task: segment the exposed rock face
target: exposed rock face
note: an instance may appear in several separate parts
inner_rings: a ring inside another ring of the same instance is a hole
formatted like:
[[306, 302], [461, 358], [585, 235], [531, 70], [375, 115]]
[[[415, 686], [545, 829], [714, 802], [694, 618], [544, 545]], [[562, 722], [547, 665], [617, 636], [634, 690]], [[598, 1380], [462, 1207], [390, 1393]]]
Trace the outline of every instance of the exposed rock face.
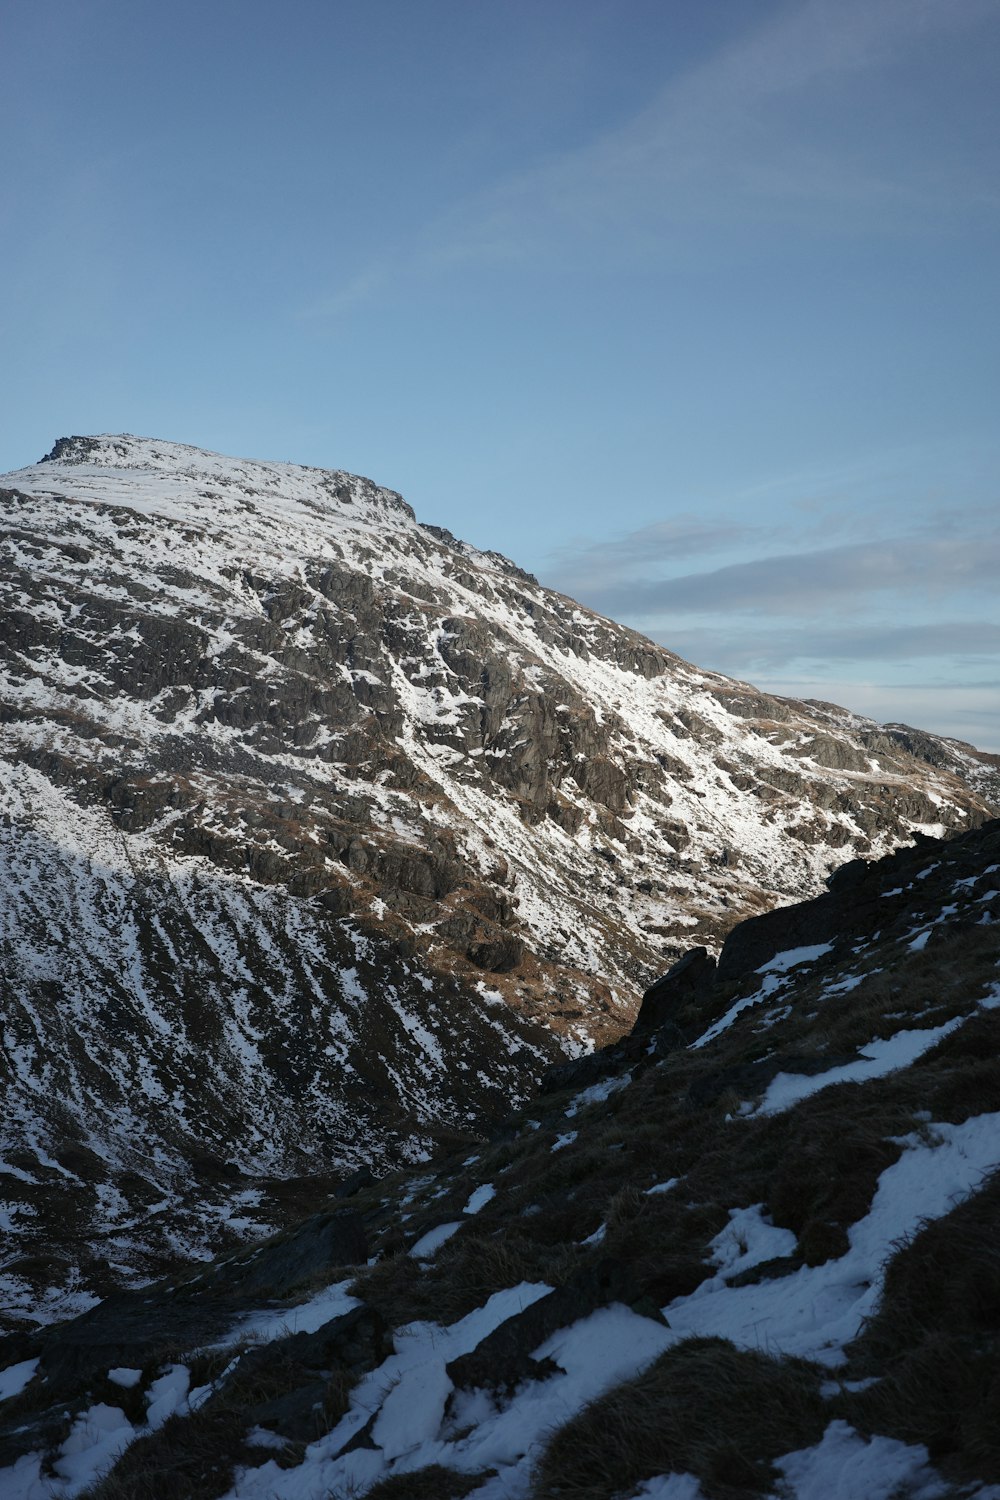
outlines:
[[623, 1031], [643, 989], [692, 941], [715, 953], [737, 919], [818, 889], [835, 863], [889, 849], [919, 828], [939, 834], [978, 822], [988, 804], [969, 784], [989, 761], [931, 736], [907, 737], [827, 706], [788, 703], [698, 669], [543, 587], [513, 564], [418, 523], [400, 496], [343, 473], [229, 460], [175, 444], [107, 436], [61, 439], [42, 463], [5, 478], [0, 760], [0, 931], [8, 1214], [24, 1258], [6, 1273], [8, 1302], [32, 1302], [35, 1247], [51, 1243], [53, 1191], [58, 1190], [70, 1294], [83, 1245], [93, 1287], [135, 1269], [147, 1274], [184, 1245], [203, 1251], [289, 1210], [286, 1178], [419, 1156], [437, 1134], [473, 1131], [525, 1092], [548, 1060]]

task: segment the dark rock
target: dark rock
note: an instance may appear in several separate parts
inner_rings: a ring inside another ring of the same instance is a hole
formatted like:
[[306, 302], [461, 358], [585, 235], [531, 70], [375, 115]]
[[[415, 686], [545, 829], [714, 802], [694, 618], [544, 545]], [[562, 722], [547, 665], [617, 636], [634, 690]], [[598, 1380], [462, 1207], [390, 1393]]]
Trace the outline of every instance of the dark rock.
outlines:
[[[381, 1315], [369, 1304], [361, 1304], [309, 1334], [304, 1333], [294, 1334], [282, 1342], [282, 1353], [309, 1370], [325, 1370], [333, 1367], [359, 1373], [378, 1365], [392, 1350], [391, 1336]], [[260, 1351], [261, 1359], [265, 1358], [265, 1351]]]
[[74, 1399], [113, 1367], [144, 1368], [162, 1357], [166, 1351], [178, 1346], [197, 1347], [225, 1331], [233, 1318], [230, 1308], [148, 1292], [118, 1294], [68, 1323], [43, 1330], [37, 1335], [40, 1348], [38, 1374], [45, 1379], [46, 1397], [54, 1401]]
[[247, 1262], [229, 1264], [226, 1279], [240, 1287], [241, 1294], [256, 1293], [279, 1299], [302, 1284], [336, 1267], [363, 1264], [368, 1255], [367, 1237], [362, 1216], [350, 1210], [339, 1210], [333, 1213], [316, 1215], [307, 1220], [294, 1233], [263, 1244]]
[[663, 976], [645, 991], [634, 1027], [634, 1033], [648, 1033], [674, 1022], [678, 1013], [710, 990], [716, 974], [716, 961], [710, 957], [706, 948], [699, 946], [691, 949]]
[[717, 977], [720, 982], [738, 979], [757, 969], [780, 952], [803, 946], [812, 946], [832, 941], [839, 928], [840, 908], [831, 895], [824, 895], [815, 900], [777, 909], [748, 919], [731, 930], [725, 940], [718, 962]]
[[330, 1425], [324, 1421], [324, 1403], [327, 1392], [327, 1382], [322, 1378], [293, 1388], [282, 1395], [247, 1407], [246, 1414], [248, 1423], [274, 1432], [290, 1442], [309, 1443], [324, 1435]]
[[868, 877], [869, 867], [868, 863], [862, 859], [852, 860], [841, 866], [831, 873], [827, 880], [828, 889], [838, 894], [858, 889]]
[[334, 1189], [335, 1198], [342, 1199], [351, 1197], [373, 1184], [376, 1179], [370, 1169], [362, 1168], [353, 1173]]
[[617, 1066], [619, 1055], [617, 1047], [600, 1051], [548, 1067], [543, 1074], [539, 1084], [539, 1091], [542, 1095], [571, 1089], [577, 1090], [587, 1088], [604, 1077]]
[[509, 972], [519, 968], [524, 956], [524, 943], [514, 935], [504, 935], [472, 944], [467, 950], [467, 956], [479, 968], [492, 972]]

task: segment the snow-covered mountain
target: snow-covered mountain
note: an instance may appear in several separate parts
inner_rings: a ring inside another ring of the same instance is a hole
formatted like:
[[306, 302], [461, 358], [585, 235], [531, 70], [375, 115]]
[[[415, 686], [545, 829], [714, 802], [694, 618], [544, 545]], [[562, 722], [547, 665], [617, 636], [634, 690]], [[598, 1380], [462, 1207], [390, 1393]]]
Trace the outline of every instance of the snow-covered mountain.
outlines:
[[815, 891], [837, 863], [886, 851], [916, 833], [943, 834], [981, 821], [995, 796], [998, 761], [937, 737], [875, 724], [831, 705], [783, 701], [696, 667], [542, 586], [510, 562], [417, 521], [399, 495], [343, 473], [223, 458], [179, 445], [129, 437], [63, 438], [43, 462], [3, 478], [2, 717], [0, 724], [0, 938], [5, 1086], [3, 1161], [6, 1303], [33, 1308], [42, 1274], [36, 1257], [59, 1223], [64, 1266], [49, 1309], [284, 1219], [313, 1188], [294, 1179], [420, 1158], [441, 1135], [469, 1135], [523, 1097], [547, 1060], [620, 1035], [647, 984], [692, 942], [714, 952], [739, 918]]
[[458, 1149], [324, 1204], [288, 1232], [154, 1288], [118, 1295], [66, 1325], [15, 1334], [0, 1344], [0, 1493], [12, 1500], [144, 1500], [151, 1495], [203, 1500], [785, 1500], [997, 1500], [1000, 1460], [997, 1396], [1000, 1286], [996, 1231], [1000, 1181], [1000, 820], [949, 841], [922, 841], [877, 863], [845, 867], [824, 896], [749, 920], [727, 938], [718, 966], [696, 949], [650, 995], [633, 1033], [608, 1050], [554, 1068], [541, 1094], [478, 1150]]

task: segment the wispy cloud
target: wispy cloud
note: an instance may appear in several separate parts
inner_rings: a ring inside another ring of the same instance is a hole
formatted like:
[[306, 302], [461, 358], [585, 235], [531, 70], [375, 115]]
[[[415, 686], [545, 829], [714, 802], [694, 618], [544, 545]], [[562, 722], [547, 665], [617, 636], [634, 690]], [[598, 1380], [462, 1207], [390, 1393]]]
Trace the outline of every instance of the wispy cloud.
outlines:
[[[763, 626], [755, 630], [683, 625], [670, 629], [662, 642], [685, 657], [742, 676], [783, 670], [791, 661], [819, 663], [854, 661], [902, 662], [957, 657], [965, 662], [990, 661], [1000, 656], [1000, 624], [986, 619], [890, 626], [870, 622], [829, 628], [800, 621], [787, 628]], [[996, 686], [989, 681], [975, 679], [980, 687]]]
[[778, 554], [672, 578], [616, 577], [609, 585], [590, 588], [585, 602], [604, 613], [648, 621], [681, 613], [733, 613], [762, 610], [768, 615], [814, 611], [848, 599], [915, 592], [941, 599], [960, 592], [994, 591], [1000, 571], [1000, 536], [915, 539], [848, 544], [824, 549]]
[[[603, 547], [596, 543], [564, 549], [553, 561], [563, 564], [557, 586], [587, 605], [638, 628], [688, 660], [793, 696], [812, 696], [847, 703], [878, 718], [923, 723], [990, 748], [1000, 739], [1000, 714], [995, 679], [1000, 653], [1000, 610], [995, 581], [1000, 574], [1000, 526], [995, 508], [958, 504], [909, 511], [839, 512], [835, 545], [814, 545], [830, 528], [830, 504], [797, 508], [787, 499], [770, 526], [685, 517], [621, 536]], [[722, 549], [743, 557], [724, 565], [680, 572], [686, 558], [708, 557]], [[771, 551], [777, 536], [798, 550]]]
[[859, 151], [837, 140], [837, 132], [803, 129], [813, 99], [825, 86], [895, 66], [936, 37], [996, 18], [994, 0], [809, 0], [783, 9], [689, 72], [668, 78], [657, 95], [631, 118], [575, 149], [551, 154], [461, 200], [412, 230], [396, 249], [373, 257], [356, 274], [318, 298], [308, 313], [321, 316], [348, 310], [402, 278], [443, 272], [471, 262], [531, 265], [557, 254], [562, 262], [588, 260], [597, 246], [615, 262], [653, 253], [659, 259], [692, 253], [687, 238], [692, 227], [738, 221], [744, 233], [791, 223], [825, 234], [943, 223], [945, 215], [976, 205], [998, 206], [1000, 198], [990, 174], [950, 155], [930, 127], [922, 150], [899, 153], [876, 131]]
[[551, 578], [555, 586], [600, 591], [619, 581], [632, 582], [638, 570], [646, 570], [658, 564], [668, 564], [763, 542], [776, 535], [775, 528], [755, 523], [742, 522], [732, 517], [701, 517], [691, 514], [681, 514], [627, 533], [597, 542], [586, 538], [571, 542], [551, 554]]

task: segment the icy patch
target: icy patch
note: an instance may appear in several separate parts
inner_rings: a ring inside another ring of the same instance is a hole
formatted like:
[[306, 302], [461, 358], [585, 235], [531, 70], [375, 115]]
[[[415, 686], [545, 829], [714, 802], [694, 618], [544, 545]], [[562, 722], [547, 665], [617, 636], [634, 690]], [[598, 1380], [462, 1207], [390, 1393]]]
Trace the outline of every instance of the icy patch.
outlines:
[[461, 1221], [443, 1224], [429, 1231], [416, 1241], [409, 1251], [409, 1255], [416, 1259], [428, 1259], [432, 1257], [440, 1246], [444, 1243], [462, 1227]]
[[531, 1466], [551, 1432], [604, 1391], [642, 1372], [673, 1340], [669, 1330], [654, 1320], [641, 1317], [620, 1304], [612, 1304], [557, 1332], [531, 1354], [537, 1360], [551, 1359], [564, 1372], [540, 1382], [528, 1381], [503, 1411], [484, 1406], [471, 1433], [452, 1442], [443, 1442], [424, 1448], [420, 1462], [431, 1462], [430, 1453], [437, 1454], [437, 1461], [467, 1473], [493, 1467], [501, 1471], [493, 1487], [485, 1486], [485, 1494], [506, 1497], [526, 1496]]
[[705, 1500], [704, 1493], [695, 1476], [685, 1473], [672, 1473], [647, 1480], [637, 1489], [631, 1492], [629, 1500]]
[[797, 1237], [792, 1231], [777, 1227], [763, 1213], [763, 1202], [745, 1208], [729, 1210], [730, 1222], [710, 1243], [713, 1263], [719, 1267], [721, 1276], [726, 1280], [764, 1262], [794, 1254], [797, 1248]]
[[577, 1138], [578, 1132], [574, 1130], [558, 1136], [556, 1140], [550, 1148], [551, 1152], [555, 1152], [568, 1146], [574, 1142]]
[[782, 989], [784, 985], [784, 979], [775, 974], [769, 974], [764, 978], [764, 982], [760, 989], [753, 994], [737, 1001], [720, 1019], [715, 1022], [698, 1038], [690, 1044], [691, 1050], [697, 1050], [706, 1045], [729, 1028], [742, 1012], [757, 1005]]
[[53, 1467], [64, 1485], [47, 1493], [76, 1496], [91, 1485], [117, 1458], [138, 1434], [120, 1409], [99, 1403], [77, 1417]]
[[[493, 1294], [485, 1304], [451, 1326], [415, 1322], [395, 1332], [395, 1353], [362, 1378], [352, 1393], [350, 1410], [330, 1433], [308, 1448], [301, 1466], [283, 1472], [273, 1461], [238, 1474], [236, 1484], [225, 1500], [326, 1500], [330, 1494], [362, 1494], [390, 1469], [400, 1473], [441, 1461], [471, 1472], [489, 1466], [473, 1455], [480, 1429], [458, 1444], [443, 1438], [444, 1406], [452, 1387], [445, 1366], [461, 1355], [473, 1351], [493, 1330], [553, 1290], [547, 1284], [524, 1284]], [[379, 1447], [343, 1450], [374, 1416], [373, 1437]]]
[[108, 1379], [113, 1383], [125, 1389], [132, 1389], [139, 1383], [142, 1374], [141, 1370], [128, 1367], [116, 1367], [108, 1370]]
[[384, 1400], [372, 1431], [372, 1439], [382, 1451], [385, 1460], [392, 1460], [417, 1448], [420, 1444], [436, 1435], [443, 1421], [445, 1404], [453, 1386], [441, 1360], [430, 1360], [405, 1371]]
[[492, 1184], [485, 1184], [476, 1188], [463, 1209], [463, 1213], [469, 1215], [475, 1215], [496, 1195], [496, 1191]]
[[[823, 997], [839, 995], [852, 991], [860, 986], [863, 981], [863, 976], [857, 975], [850, 975], [831, 984], [823, 986]], [[880, 973], [880, 969], [870, 970], [869, 976]]]
[[949, 1493], [949, 1487], [931, 1467], [927, 1449], [921, 1445], [914, 1447], [881, 1435], [866, 1441], [846, 1422], [839, 1420], [830, 1423], [819, 1445], [791, 1453], [775, 1462], [787, 1482], [789, 1500], [856, 1500], [862, 1496], [867, 1500], [891, 1500], [892, 1496], [905, 1494], [908, 1500], [935, 1500]]
[[167, 1367], [163, 1375], [153, 1382], [146, 1396], [147, 1404], [147, 1425], [150, 1430], [156, 1430], [170, 1417], [186, 1406], [190, 1382], [189, 1371], [184, 1364], [174, 1364]]
[[288, 1444], [288, 1440], [269, 1430], [258, 1426], [253, 1426], [247, 1434], [245, 1440], [248, 1445], [278, 1451], [283, 1450]]
[[829, 1380], [821, 1383], [819, 1394], [825, 1401], [838, 1396], [845, 1392], [852, 1393], [862, 1392], [878, 1384], [882, 1377], [874, 1376], [859, 1380]]
[[759, 1107], [751, 1115], [769, 1115], [783, 1112], [801, 1100], [837, 1083], [848, 1082], [863, 1082], [886, 1075], [911, 1064], [944, 1037], [962, 1025], [968, 1017], [958, 1017], [936, 1028], [903, 1030], [888, 1038], [874, 1040], [863, 1048], [859, 1059], [813, 1076], [779, 1073], [772, 1081]]

